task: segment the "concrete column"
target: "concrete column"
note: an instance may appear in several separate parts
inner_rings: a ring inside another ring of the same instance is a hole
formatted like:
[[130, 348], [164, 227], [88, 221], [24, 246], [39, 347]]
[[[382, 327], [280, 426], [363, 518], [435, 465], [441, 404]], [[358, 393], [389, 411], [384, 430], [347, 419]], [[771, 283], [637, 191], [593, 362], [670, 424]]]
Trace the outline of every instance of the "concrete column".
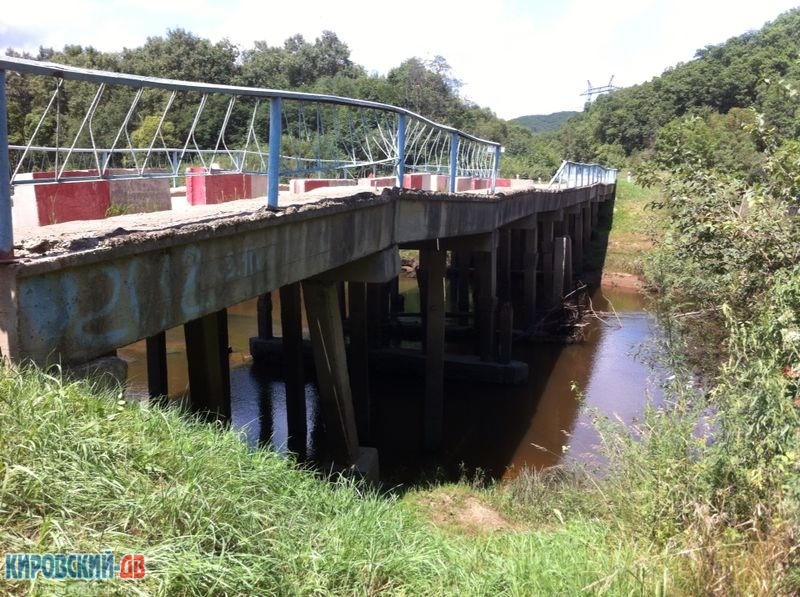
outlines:
[[563, 297], [571, 288], [572, 284], [572, 265], [571, 238], [564, 236], [555, 238], [554, 245], [554, 280], [551, 301], [554, 306], [560, 304]]
[[259, 296], [257, 302], [257, 315], [258, 337], [264, 339], [269, 339], [273, 338], [272, 314], [273, 308], [271, 292]]
[[304, 353], [302, 329], [301, 288], [299, 282], [280, 287], [281, 328], [283, 353], [283, 370], [285, 388], [288, 437], [288, 447], [300, 460], [305, 457], [307, 441]]
[[592, 222], [592, 207], [593, 203], [591, 201], [587, 201], [582, 207], [583, 236], [584, 258], [587, 257], [586, 253], [588, 253], [590, 249], [589, 245], [590, 245], [592, 238], [592, 233], [593, 229]]
[[350, 380], [358, 434], [362, 441], [371, 441], [372, 412], [370, 394], [369, 369], [369, 347], [367, 297], [367, 284], [360, 282], [348, 282], [350, 336], [349, 361]]
[[426, 450], [433, 453], [441, 449], [443, 426], [443, 389], [444, 367], [445, 313], [444, 279], [446, 266], [446, 251], [423, 249], [420, 253], [420, 272], [425, 278], [423, 285], [426, 294], [425, 307], [425, 323], [426, 385], [424, 409], [424, 438]]
[[511, 229], [499, 229], [498, 234], [497, 265], [497, 298], [502, 303], [511, 300]]
[[209, 417], [226, 423], [230, 421], [231, 405], [229, 352], [227, 322], [227, 310], [222, 310], [184, 324], [184, 328], [188, 365], [188, 374], [192, 409]]
[[166, 333], [163, 331], [155, 335], [146, 339], [148, 393], [150, 398], [157, 401], [163, 401], [169, 395], [166, 343]]
[[474, 253], [475, 271], [477, 286], [477, 291], [475, 315], [478, 347], [478, 353], [482, 361], [493, 361], [495, 354], [495, 315], [497, 303], [496, 290], [496, 276], [497, 250], [495, 244], [491, 251], [478, 251]]
[[506, 365], [510, 363], [512, 354], [513, 324], [513, 307], [511, 301], [502, 301], [498, 311], [498, 342], [497, 359], [498, 363]]
[[596, 201], [592, 201], [590, 205], [590, 223], [592, 231], [592, 237], [596, 238], [598, 234], [599, 218], [599, 203]]
[[539, 252], [541, 256], [542, 284], [542, 294], [544, 307], [547, 309], [554, 307], [553, 297], [555, 293], [554, 270], [554, 233], [555, 223], [553, 218], [540, 218], [539, 223]]
[[457, 272], [457, 294], [456, 309], [459, 313], [464, 315], [458, 318], [460, 325], [468, 325], [469, 321], [467, 315], [470, 310], [470, 274], [472, 255], [470, 251], [454, 251], [455, 260], [455, 265]]
[[320, 399], [332, 456], [335, 462], [348, 466], [356, 463], [359, 453], [359, 444], [346, 359], [344, 340], [336, 283], [311, 280], [307, 280], [301, 283], [312, 344]]
[[344, 280], [337, 283], [337, 291], [339, 299], [340, 315], [343, 321], [346, 321], [348, 316], [347, 311], [347, 305], [345, 284]]
[[583, 240], [584, 236], [583, 221], [583, 212], [581, 207], [575, 207], [570, 217], [569, 235], [571, 239], [572, 249], [572, 261], [573, 271], [578, 272], [582, 271], [583, 255]]
[[522, 270], [522, 311], [520, 315], [520, 321], [524, 329], [530, 329], [534, 324], [536, 319], [537, 297], [538, 236], [537, 228], [521, 230], [522, 244], [521, 260]]

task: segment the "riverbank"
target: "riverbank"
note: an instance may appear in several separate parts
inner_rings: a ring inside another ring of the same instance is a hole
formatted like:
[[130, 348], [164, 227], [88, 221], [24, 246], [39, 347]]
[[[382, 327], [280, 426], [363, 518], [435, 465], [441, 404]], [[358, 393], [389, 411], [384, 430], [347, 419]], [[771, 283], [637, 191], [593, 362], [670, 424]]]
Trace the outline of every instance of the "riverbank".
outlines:
[[[411, 594], [415, 595], [576, 594], [600, 582], [616, 595], [659, 585], [658, 570], [643, 571], [638, 559], [643, 547], [598, 518], [551, 515], [544, 525], [520, 520], [488, 525], [486, 519], [505, 520], [487, 497], [467, 486], [401, 495], [389, 492], [382, 495], [344, 479], [325, 481], [271, 451], [251, 449], [234, 433], [183, 419], [176, 411], [151, 408], [141, 403], [121, 403], [115, 394], [93, 392], [87, 383], [63, 381], [58, 375], [4, 370], [0, 374], [3, 482], [0, 486], [0, 549], [5, 553], [99, 553], [110, 549], [118, 560], [126, 553], [144, 554], [147, 575], [139, 581], [87, 582], [76, 580], [1, 581], [6, 594], [47, 594], [65, 589], [94, 594], [284, 594]], [[458, 520], [453, 526], [427, 515], [426, 505], [453, 495], [450, 508], [436, 507], [437, 516]], [[466, 523], [457, 512], [469, 511], [483, 523]]]
[[[707, 513], [697, 512], [698, 529], [669, 538], [654, 535], [671, 519], [670, 503], [644, 484], [659, 468], [637, 469], [639, 477], [614, 469], [600, 481], [582, 468], [559, 467], [521, 474], [514, 482], [486, 487], [479, 478], [402, 492], [388, 490], [381, 493], [346, 478], [323, 479], [270, 450], [253, 450], [234, 432], [186, 419], [176, 411], [120, 401], [116, 393], [91, 388], [87, 382], [66, 382], [57, 374], [0, 370], [0, 459], [3, 481], [0, 488], [0, 549], [5, 553], [113, 553], [118, 563], [125, 553], [144, 556], [143, 579], [100, 582], [49, 579], [0, 581], [6, 595], [39, 595], [74, 591], [89, 595], [161, 594], [304, 595], [402, 594], [415, 595], [697, 594], [707, 592], [706, 566], [721, 565], [736, 571], [735, 594], [779, 594], [779, 570], [770, 564], [781, 546], [777, 540], [754, 551], [742, 545], [703, 544]], [[650, 503], [667, 509], [653, 519]], [[11, 575], [25, 573], [18, 565]], [[664, 438], [675, 438], [667, 427]]]

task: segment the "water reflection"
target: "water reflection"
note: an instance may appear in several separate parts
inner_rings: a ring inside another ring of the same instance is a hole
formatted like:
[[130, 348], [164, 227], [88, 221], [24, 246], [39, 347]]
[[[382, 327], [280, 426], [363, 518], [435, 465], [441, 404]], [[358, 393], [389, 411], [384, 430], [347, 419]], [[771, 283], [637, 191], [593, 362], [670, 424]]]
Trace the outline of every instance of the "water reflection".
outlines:
[[[642, 298], [635, 292], [616, 289], [605, 292], [618, 312], [588, 326], [586, 342], [572, 345], [516, 345], [513, 358], [528, 362], [531, 371], [527, 384], [510, 387], [459, 381], [445, 382], [443, 450], [433, 458], [422, 451], [424, 380], [410, 375], [372, 376], [371, 391], [374, 410], [374, 445], [379, 450], [382, 476], [389, 482], [412, 482], [427, 474], [450, 480], [479, 471], [494, 478], [512, 478], [524, 467], [547, 467], [561, 462], [565, 457], [587, 462], [595, 458], [598, 438], [590, 423], [591, 408], [629, 423], [641, 414], [650, 391], [648, 369], [636, 353], [652, 336], [653, 320], [643, 309]], [[249, 338], [257, 333], [254, 300], [229, 309], [229, 330], [231, 347], [232, 425], [243, 431], [250, 445], [265, 445], [282, 452], [287, 452], [286, 395], [278, 373], [253, 366], [249, 356]], [[167, 332], [170, 394], [181, 395], [187, 390], [186, 368], [182, 329]], [[310, 459], [322, 457], [323, 433], [315, 384], [306, 384], [307, 450]], [[143, 342], [122, 349], [119, 354], [129, 362], [129, 382], [133, 392], [146, 393], [146, 356]], [[592, 299], [595, 310], [610, 310], [600, 293]], [[408, 280], [402, 288], [413, 294], [414, 280]], [[413, 306], [414, 296], [406, 304]], [[274, 313], [280, 313], [276, 302]]]

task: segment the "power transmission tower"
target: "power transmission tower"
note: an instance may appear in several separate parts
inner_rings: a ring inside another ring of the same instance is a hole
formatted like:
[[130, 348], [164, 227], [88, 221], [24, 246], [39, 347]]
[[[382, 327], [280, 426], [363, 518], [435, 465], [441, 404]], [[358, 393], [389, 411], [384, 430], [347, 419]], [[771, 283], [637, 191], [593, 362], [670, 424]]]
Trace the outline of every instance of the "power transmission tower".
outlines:
[[586, 91], [580, 94], [582, 96], [588, 96], [588, 101], [591, 102], [594, 98], [596, 96], [606, 92], [610, 92], [619, 89], [619, 87], [612, 85], [614, 76], [613, 74], [609, 80], [608, 84], [600, 86], [594, 87], [592, 86], [591, 81], [587, 81], [588, 87]]

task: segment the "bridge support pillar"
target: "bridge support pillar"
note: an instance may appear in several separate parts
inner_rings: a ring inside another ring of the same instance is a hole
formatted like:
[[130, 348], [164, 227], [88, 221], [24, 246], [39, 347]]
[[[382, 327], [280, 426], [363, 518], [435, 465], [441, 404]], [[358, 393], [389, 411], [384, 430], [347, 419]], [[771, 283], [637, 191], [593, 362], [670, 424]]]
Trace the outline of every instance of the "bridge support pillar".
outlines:
[[538, 219], [539, 223], [539, 253], [541, 257], [542, 283], [542, 291], [543, 305], [545, 309], [551, 309], [559, 303], [554, 302], [555, 290], [554, 267], [554, 249], [555, 229], [561, 217], [560, 212], [548, 212], [544, 214], [540, 214]]
[[282, 343], [283, 353], [283, 370], [285, 387], [288, 440], [288, 449], [301, 460], [305, 458], [307, 442], [306, 405], [304, 360], [302, 329], [301, 287], [299, 283], [294, 283], [279, 288], [280, 302]]
[[259, 295], [257, 302], [257, 315], [258, 337], [262, 339], [269, 339], [273, 338], [273, 324], [272, 315], [273, 311], [272, 296], [271, 292]]
[[348, 373], [342, 324], [336, 283], [310, 279], [302, 282], [302, 288], [311, 339], [321, 406], [326, 423], [326, 429], [330, 451], [334, 461], [339, 465], [350, 466], [355, 464], [359, 456], [359, 444], [352, 399], [352, 394]]
[[560, 305], [563, 297], [568, 292], [572, 284], [572, 245], [570, 237], [566, 236], [561, 236], [554, 239], [554, 265], [553, 284], [551, 301], [554, 306]]
[[522, 263], [522, 311], [520, 315], [520, 322], [523, 329], [530, 330], [533, 326], [536, 319], [537, 299], [537, 276], [538, 254], [537, 248], [538, 242], [537, 228], [534, 228], [522, 231], [523, 242]]
[[472, 256], [471, 252], [462, 250], [452, 252], [453, 260], [453, 266], [455, 270], [455, 282], [453, 286], [455, 291], [454, 304], [454, 311], [458, 312], [459, 316], [458, 320], [460, 325], [469, 325], [469, 319], [468, 314], [470, 310], [470, 271]]
[[168, 383], [167, 355], [166, 346], [166, 333], [163, 331], [155, 335], [146, 339], [147, 370], [148, 392], [150, 398], [157, 401], [161, 401], [169, 394]]
[[583, 218], [583, 211], [581, 206], [577, 206], [571, 209], [569, 220], [569, 226], [567, 235], [570, 237], [572, 248], [572, 268], [574, 272], [580, 272], [582, 268], [583, 258], [583, 239], [584, 235]]
[[582, 207], [583, 237], [584, 257], [585, 259], [590, 251], [589, 246], [592, 240], [593, 233], [592, 216], [592, 206], [595, 204], [588, 200]]
[[538, 235], [539, 220], [538, 215], [534, 213], [513, 223], [511, 231], [512, 235], [511, 268], [517, 275], [511, 278], [512, 286], [510, 296], [514, 317], [514, 328], [530, 329], [536, 320], [537, 289]]
[[491, 250], [475, 251], [474, 256], [476, 285], [475, 320], [477, 335], [477, 351], [482, 361], [493, 361], [495, 356], [495, 316], [497, 304], [496, 290], [497, 272], [497, 236], [496, 231], [492, 236]]
[[364, 441], [371, 442], [372, 408], [370, 396], [369, 369], [369, 321], [367, 305], [367, 284], [362, 282], [348, 282], [350, 337], [349, 366], [351, 386], [358, 434]]
[[511, 300], [511, 273], [512, 231], [507, 228], [501, 228], [498, 232], [497, 267], [497, 297], [500, 304]]
[[206, 415], [212, 420], [218, 420], [226, 423], [230, 421], [231, 413], [231, 401], [227, 309], [219, 311], [184, 324], [184, 331], [188, 364], [188, 373], [192, 410]]
[[444, 281], [446, 270], [446, 251], [442, 250], [422, 249], [420, 253], [420, 267], [419, 274], [425, 278], [422, 284], [426, 295], [424, 316], [425, 324], [425, 353], [426, 357], [424, 419], [424, 437], [425, 447], [428, 452], [436, 452], [441, 449], [443, 430], [444, 345], [445, 335], [445, 304]]

